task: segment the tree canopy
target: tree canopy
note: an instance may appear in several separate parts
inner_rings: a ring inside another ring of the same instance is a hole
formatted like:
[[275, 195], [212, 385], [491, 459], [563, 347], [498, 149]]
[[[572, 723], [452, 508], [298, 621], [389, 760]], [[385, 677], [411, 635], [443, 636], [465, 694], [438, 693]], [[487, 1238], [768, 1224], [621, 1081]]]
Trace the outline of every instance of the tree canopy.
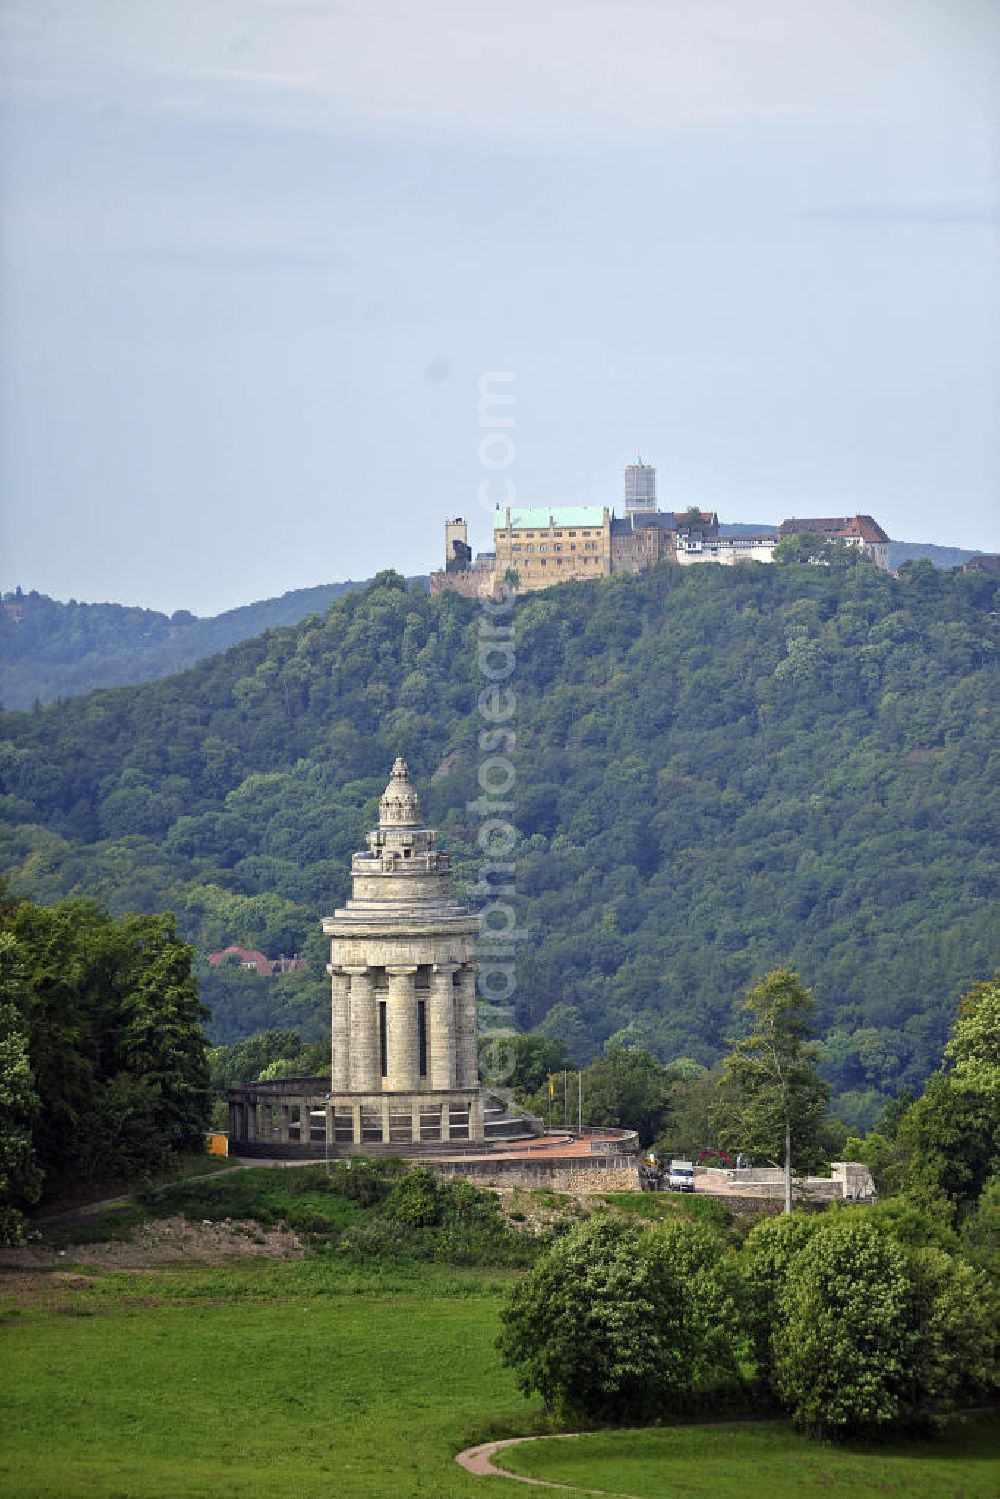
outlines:
[[[568, 584], [521, 600], [516, 609], [515, 908], [526, 939], [518, 948], [517, 1023], [564, 1043], [572, 1063], [588, 1063], [611, 1037], [634, 1026], [663, 1063], [683, 1055], [709, 1067], [721, 1058], [745, 989], [782, 962], [799, 971], [816, 996], [815, 1025], [840, 1114], [867, 1129], [900, 1086], [917, 1092], [941, 1055], [952, 997], [995, 967], [997, 748], [993, 728], [997, 583], [983, 574], [943, 574], [917, 562], [897, 581], [855, 555], [842, 567], [657, 568], [640, 577]], [[477, 820], [468, 813], [478, 767], [477, 601], [428, 595], [391, 573], [295, 625], [276, 629], [157, 683], [90, 694], [31, 713], [0, 715], [0, 850], [18, 890], [45, 902], [88, 893], [118, 915], [172, 908], [197, 954], [216, 1041], [279, 1025], [316, 1041], [328, 1022], [320, 917], [347, 895], [350, 854], [362, 845], [393, 757], [403, 751], [467, 893], [478, 881]], [[205, 954], [231, 943], [307, 955], [311, 967], [285, 979], [231, 983], [205, 965]]]
[[[0, 1214], [6, 1205], [13, 1215], [36, 1200], [43, 1181], [48, 1191], [70, 1181], [115, 1179], [154, 1169], [172, 1152], [201, 1149], [210, 1101], [201, 1008], [191, 970], [191, 949], [179, 939], [171, 916], [130, 916], [117, 921], [91, 902], [71, 900], [46, 909], [27, 902], [8, 902], [0, 908], [0, 1189]], [[16, 1216], [9, 1217], [7, 1228], [17, 1230]]]
[[798, 975], [787, 969], [776, 969], [749, 991], [745, 1007], [751, 1018], [750, 1034], [735, 1041], [724, 1062], [720, 1099], [715, 1114], [720, 1142], [734, 1149], [760, 1153], [783, 1162], [785, 1169], [785, 1211], [791, 1212], [791, 1178], [794, 1163], [802, 1167], [817, 1164], [817, 1145], [829, 1095], [829, 1084], [819, 1076], [817, 1048], [811, 1044], [810, 1020], [814, 1007], [813, 996], [800, 984]]

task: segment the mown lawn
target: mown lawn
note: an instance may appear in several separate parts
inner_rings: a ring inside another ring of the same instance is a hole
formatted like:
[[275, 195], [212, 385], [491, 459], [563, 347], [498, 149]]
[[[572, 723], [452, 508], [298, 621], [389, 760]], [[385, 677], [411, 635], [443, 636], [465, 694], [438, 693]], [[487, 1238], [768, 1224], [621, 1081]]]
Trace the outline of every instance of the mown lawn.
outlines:
[[[196, 1221], [230, 1216], [293, 1224], [317, 1251], [295, 1263], [263, 1260], [129, 1272], [74, 1268], [71, 1246], [57, 1271], [13, 1272], [0, 1278], [0, 1499], [368, 1499], [445, 1499], [522, 1492], [509, 1479], [475, 1479], [455, 1466], [454, 1453], [481, 1440], [546, 1429], [538, 1405], [525, 1402], [493, 1349], [502, 1295], [535, 1249], [462, 1188], [424, 1182], [392, 1164], [341, 1169], [254, 1170], [158, 1187], [126, 1207], [130, 1222], [183, 1211]], [[995, 1422], [974, 1424], [945, 1442], [862, 1449], [813, 1446], [777, 1424], [621, 1432], [515, 1448], [500, 1459], [510, 1468], [574, 1485], [642, 1497], [779, 1498], [811, 1494], [904, 1495], [925, 1499], [993, 1499], [1000, 1491]], [[100, 1232], [89, 1223], [64, 1230], [68, 1241]], [[635, 1200], [610, 1197], [608, 1206], [636, 1212]]]
[[874, 1445], [812, 1444], [782, 1424], [660, 1428], [530, 1442], [501, 1452], [496, 1461], [513, 1472], [648, 1499], [791, 1499], [812, 1495], [920, 1499], [995, 1499], [1000, 1490], [1000, 1418], [970, 1419], [938, 1440], [900, 1440]]
[[356, 1496], [465, 1496], [511, 1485], [505, 1480], [473, 1480], [452, 1462], [458, 1448], [484, 1436], [525, 1430], [531, 1412], [493, 1351], [499, 1302], [510, 1272], [465, 1271], [436, 1266], [368, 1273], [320, 1258], [289, 1264], [262, 1262], [222, 1268], [89, 1275], [82, 1286], [47, 1277], [46, 1294], [32, 1307], [0, 1298], [0, 1341], [5, 1371], [0, 1390], [0, 1494], [15, 1499], [129, 1499], [291, 1495], [298, 1499], [352, 1499]]

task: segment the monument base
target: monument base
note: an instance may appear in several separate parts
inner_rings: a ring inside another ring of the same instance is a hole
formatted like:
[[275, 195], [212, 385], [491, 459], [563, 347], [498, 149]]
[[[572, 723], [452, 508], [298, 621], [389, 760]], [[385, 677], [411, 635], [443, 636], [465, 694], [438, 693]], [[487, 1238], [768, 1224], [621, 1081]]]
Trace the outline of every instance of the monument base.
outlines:
[[542, 1123], [531, 1115], [513, 1113], [480, 1086], [453, 1090], [427, 1090], [411, 1093], [331, 1093], [328, 1079], [320, 1077], [245, 1083], [229, 1088], [229, 1153], [249, 1157], [285, 1159], [348, 1157], [354, 1155], [396, 1155], [408, 1157], [481, 1151], [493, 1142], [532, 1139], [542, 1132]]

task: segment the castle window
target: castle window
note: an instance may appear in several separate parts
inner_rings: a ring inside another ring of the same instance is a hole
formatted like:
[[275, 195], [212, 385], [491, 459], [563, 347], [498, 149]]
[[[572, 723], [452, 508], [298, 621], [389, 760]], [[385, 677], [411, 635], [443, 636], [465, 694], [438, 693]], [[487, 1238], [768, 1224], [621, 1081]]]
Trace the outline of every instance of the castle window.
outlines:
[[426, 1015], [426, 1004], [425, 1000], [418, 1000], [417, 1006], [418, 1051], [419, 1065], [419, 1075], [424, 1078], [427, 1074], [427, 1038]]
[[513, 544], [512, 549], [513, 552], [518, 553], [522, 550], [521, 544]]
[[379, 1001], [378, 1007], [379, 1011], [379, 1029], [380, 1063], [381, 1076], [386, 1078], [388, 1074], [387, 1059], [387, 1001]]

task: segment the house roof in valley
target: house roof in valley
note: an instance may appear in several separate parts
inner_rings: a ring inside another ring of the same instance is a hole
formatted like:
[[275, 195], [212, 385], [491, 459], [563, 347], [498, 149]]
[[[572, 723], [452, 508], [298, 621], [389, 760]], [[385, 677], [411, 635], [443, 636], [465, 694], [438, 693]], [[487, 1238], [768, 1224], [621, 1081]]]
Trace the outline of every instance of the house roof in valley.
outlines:
[[208, 955], [208, 962], [213, 966], [217, 966], [227, 958], [232, 957], [237, 958], [243, 965], [256, 967], [258, 971], [270, 974], [273, 965], [266, 955], [258, 950], [244, 948], [237, 945], [231, 945], [226, 948]]

